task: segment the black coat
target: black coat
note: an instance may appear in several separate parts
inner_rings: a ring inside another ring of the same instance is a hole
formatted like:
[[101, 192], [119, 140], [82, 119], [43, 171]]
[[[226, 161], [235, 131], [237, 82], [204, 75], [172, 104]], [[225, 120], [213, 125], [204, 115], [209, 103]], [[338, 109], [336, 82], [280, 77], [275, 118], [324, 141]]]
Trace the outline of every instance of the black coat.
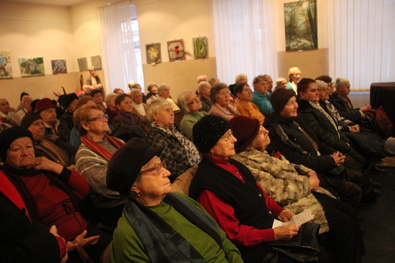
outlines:
[[[324, 171], [332, 169], [335, 165], [334, 159], [329, 155], [337, 151], [336, 150], [320, 142], [313, 131], [307, 126], [303, 120], [297, 117], [295, 118], [285, 118], [275, 113], [267, 116], [263, 125], [269, 130], [269, 134], [271, 141], [270, 146], [274, 149], [279, 151], [283, 155], [292, 163], [301, 164], [318, 172]], [[318, 149], [321, 154], [322, 155], [318, 156], [313, 144], [307, 136], [299, 129], [298, 125], [294, 123], [294, 121], [298, 123], [303, 130], [317, 143]], [[286, 140], [287, 136], [289, 140]]]
[[[337, 130], [337, 127], [333, 126], [330, 120], [322, 113], [317, 109], [310, 105], [310, 103], [306, 100], [299, 98], [297, 102], [299, 106], [298, 111], [298, 116], [302, 118], [309, 127], [314, 131], [321, 142], [325, 142], [325, 144], [343, 153], [348, 153], [352, 148], [347, 144], [349, 141], [347, 137], [342, 132]], [[340, 133], [340, 138], [338, 134], [338, 133]]]
[[335, 92], [330, 96], [329, 100], [335, 107], [338, 111], [341, 117], [343, 117], [354, 122], [359, 122], [362, 116], [358, 108], [351, 108], [347, 105], [342, 97], [336, 92]]

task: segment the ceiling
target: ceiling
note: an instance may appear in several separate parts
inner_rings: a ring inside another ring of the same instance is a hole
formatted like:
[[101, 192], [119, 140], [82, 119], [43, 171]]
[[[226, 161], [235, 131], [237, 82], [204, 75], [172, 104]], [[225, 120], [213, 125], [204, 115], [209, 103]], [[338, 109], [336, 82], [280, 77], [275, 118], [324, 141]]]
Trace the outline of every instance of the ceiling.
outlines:
[[21, 3], [26, 3], [35, 4], [46, 5], [61, 6], [68, 7], [76, 5], [82, 3], [91, 1], [93, 0], [1, 0], [4, 1], [9, 1]]

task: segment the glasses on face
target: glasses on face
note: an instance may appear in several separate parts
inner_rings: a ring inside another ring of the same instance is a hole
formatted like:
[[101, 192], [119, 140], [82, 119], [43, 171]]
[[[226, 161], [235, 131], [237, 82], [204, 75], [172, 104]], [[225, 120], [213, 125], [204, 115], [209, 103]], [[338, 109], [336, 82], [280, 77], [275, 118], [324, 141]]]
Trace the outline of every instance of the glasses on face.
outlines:
[[164, 168], [166, 169], [166, 163], [164, 160], [163, 162], [155, 164], [154, 167], [153, 167], [140, 171], [140, 175], [141, 174], [149, 172], [154, 171], [155, 174], [159, 175], [163, 167]]
[[227, 142], [231, 140], [233, 136], [233, 132], [230, 130], [224, 134], [221, 138], [222, 139], [226, 141]]
[[187, 105], [191, 105], [197, 103], [199, 103], [200, 99], [197, 97], [195, 98], [194, 98], [192, 102], [187, 103]]
[[101, 115], [97, 117], [85, 120], [87, 121], [85, 122], [97, 121], [99, 120], [100, 121], [104, 119], [104, 118], [107, 119], [108, 119], [108, 114], [105, 114]]

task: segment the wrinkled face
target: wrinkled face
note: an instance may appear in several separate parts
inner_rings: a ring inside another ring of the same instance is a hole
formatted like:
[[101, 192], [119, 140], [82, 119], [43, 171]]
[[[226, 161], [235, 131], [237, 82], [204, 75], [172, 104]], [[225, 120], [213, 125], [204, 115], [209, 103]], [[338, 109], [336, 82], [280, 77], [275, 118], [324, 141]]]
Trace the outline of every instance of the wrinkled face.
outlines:
[[210, 150], [211, 156], [223, 159], [228, 159], [236, 154], [235, 149], [235, 145], [234, 145], [237, 140], [233, 135], [232, 131], [229, 129], [218, 141], [216, 145]]
[[266, 94], [269, 88], [269, 84], [264, 80], [259, 81], [257, 84], [254, 84], [254, 89], [260, 93], [262, 94]]
[[283, 109], [280, 113], [280, 115], [287, 118], [296, 117], [297, 115], [298, 104], [296, 101], [296, 96], [295, 96], [291, 98], [290, 98], [288, 102], [285, 105]]
[[242, 92], [237, 94], [238, 98], [242, 101], [248, 102], [249, 101], [252, 99], [252, 92], [249, 86], [247, 85], [246, 84], [243, 88]]
[[51, 125], [55, 123], [57, 119], [56, 110], [55, 108], [48, 108], [50, 109], [43, 110], [40, 115], [45, 123]]
[[195, 113], [199, 111], [202, 107], [202, 104], [199, 98], [196, 94], [195, 92], [191, 92], [187, 98], [186, 99], [186, 103], [187, 107], [190, 111]]
[[160, 96], [166, 99], [170, 96], [170, 89], [171, 88], [167, 87], [165, 88], [164, 88]]
[[225, 89], [221, 89], [216, 96], [216, 100], [215, 102], [219, 104], [219, 105], [223, 107], [227, 106], [230, 102], [231, 98], [230, 96], [230, 92], [228, 88], [223, 88]]
[[329, 98], [328, 88], [326, 87], [327, 88], [319, 89], [319, 96], [320, 100], [328, 100]]
[[110, 131], [110, 129], [108, 125], [108, 121], [107, 117], [101, 110], [95, 109], [90, 109], [89, 115], [89, 119], [85, 120], [83, 124], [84, 129], [88, 131], [88, 137], [90, 133], [94, 135], [103, 135], [103, 137], [106, 132]]
[[210, 95], [211, 87], [212, 86], [208, 85], [206, 86], [200, 90], [200, 93], [206, 97], [208, 97], [209, 99]]
[[296, 70], [291, 76], [292, 81], [295, 83], [297, 83], [300, 79], [301, 75], [301, 71], [300, 70]]
[[167, 104], [165, 105], [163, 105], [159, 110], [157, 114], [155, 113], [153, 113], [153, 119], [160, 125], [166, 128], [171, 128], [171, 127], [174, 123], [174, 114], [172, 110], [171, 105]]
[[119, 105], [116, 105], [119, 111], [124, 112], [129, 112], [129, 113], [133, 112], [133, 110], [132, 99], [129, 97], [125, 97], [121, 102]]
[[95, 93], [93, 97], [93, 101], [97, 104], [101, 104], [103, 101], [103, 96], [101, 92], [96, 92], [98, 93]]
[[152, 204], [163, 199], [165, 195], [171, 191], [171, 184], [169, 179], [170, 173], [169, 171], [161, 166], [161, 161], [159, 157], [155, 156], [146, 164], [142, 167], [141, 171], [143, 171], [152, 168], [156, 168], [150, 171], [141, 173], [139, 179], [132, 185], [134, 185], [131, 190], [140, 194], [139, 199], [144, 204]]
[[35, 166], [35, 156], [33, 144], [32, 140], [28, 137], [20, 137], [12, 142], [10, 145], [9, 149], [7, 150], [6, 161], [10, 166], [19, 169], [24, 168], [29, 169]]
[[267, 130], [262, 126], [260, 126], [260, 129], [254, 142], [253, 145], [254, 148], [262, 151], [266, 149], [266, 148], [270, 143], [269, 131]]
[[320, 98], [319, 95], [318, 87], [317, 83], [314, 82], [309, 84], [307, 90], [305, 91], [301, 91], [299, 95], [300, 95], [300, 97], [311, 102], [318, 102]]
[[28, 129], [32, 134], [34, 139], [39, 141], [43, 139], [45, 134], [45, 130], [44, 126], [43, 121], [42, 119], [38, 119], [31, 124]]
[[351, 86], [347, 85], [343, 87], [339, 87], [338, 90], [342, 93], [346, 95], [349, 95], [350, 91], [350, 87]]
[[8, 114], [10, 110], [10, 106], [8, 100], [3, 99], [1, 100], [0, 101], [0, 111], [4, 113], [4, 114]]
[[137, 104], [141, 104], [143, 100], [143, 97], [141, 92], [137, 92], [137, 90], [134, 94], [132, 101], [136, 103]]

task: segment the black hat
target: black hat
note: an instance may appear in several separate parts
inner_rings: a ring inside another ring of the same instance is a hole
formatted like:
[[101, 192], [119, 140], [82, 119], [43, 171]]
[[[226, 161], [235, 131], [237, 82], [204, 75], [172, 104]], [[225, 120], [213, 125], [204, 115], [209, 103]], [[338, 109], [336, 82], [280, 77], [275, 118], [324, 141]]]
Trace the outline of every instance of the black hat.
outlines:
[[32, 141], [33, 143], [33, 137], [31, 132], [25, 128], [24, 128], [20, 126], [13, 126], [4, 131], [0, 133], [0, 156], [5, 162], [6, 160], [7, 150], [8, 150], [12, 142], [19, 138], [24, 137], [29, 137]]
[[132, 138], [114, 153], [109, 163], [107, 171], [107, 187], [112, 190], [117, 191], [122, 194], [125, 195], [129, 194], [133, 183], [134, 183], [142, 167], [151, 160], [154, 156], [158, 156], [165, 146], [161, 146], [154, 148], [140, 138]]
[[66, 110], [74, 100], [78, 100], [78, 98], [76, 94], [77, 93], [69, 93], [71, 94], [64, 95], [59, 101], [62, 107]]
[[229, 122], [225, 119], [221, 117], [214, 115], [206, 115], [193, 126], [193, 141], [199, 151], [203, 153], [207, 153], [216, 145], [218, 141], [230, 128]]
[[296, 96], [294, 90], [290, 89], [277, 89], [277, 90], [273, 92], [270, 96], [270, 101], [274, 110], [274, 112], [279, 113], [281, 112], [287, 103], [292, 97]]
[[31, 112], [29, 112], [23, 117], [21, 122], [21, 126], [27, 129], [37, 120], [42, 118], [40, 114], [41, 113], [35, 112], [37, 113]]

